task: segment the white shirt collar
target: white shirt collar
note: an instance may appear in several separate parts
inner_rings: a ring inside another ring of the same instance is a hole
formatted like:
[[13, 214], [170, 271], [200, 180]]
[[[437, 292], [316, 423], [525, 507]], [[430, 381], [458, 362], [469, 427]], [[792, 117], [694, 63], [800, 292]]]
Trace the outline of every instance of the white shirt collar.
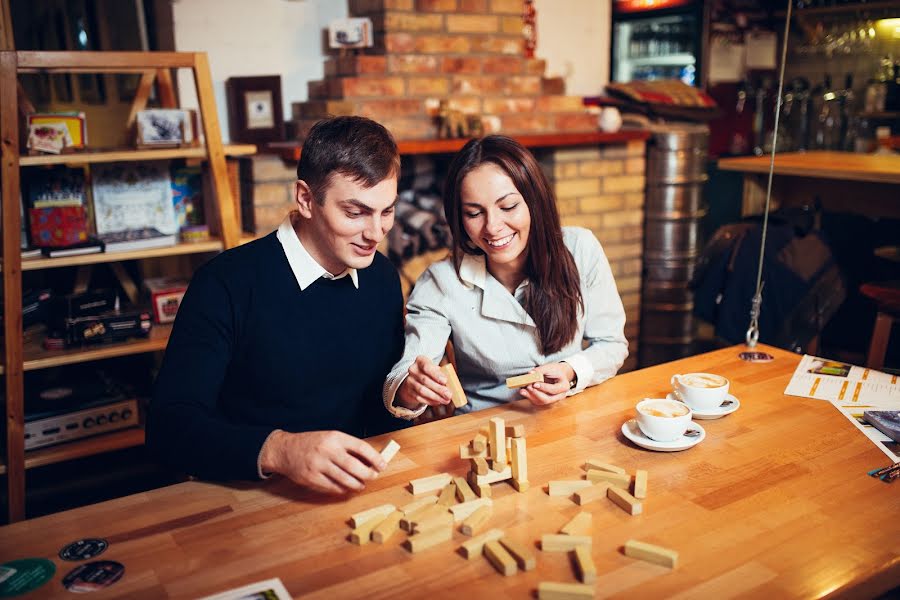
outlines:
[[292, 271], [302, 291], [321, 277], [335, 280], [349, 275], [355, 288], [359, 288], [357, 269], [349, 268], [337, 275], [333, 275], [321, 266], [316, 261], [303, 246], [292, 225], [292, 212], [285, 219], [278, 228], [276, 236], [281, 244]]
[[[482, 255], [478, 255], [464, 254], [460, 264], [459, 273], [460, 278], [469, 290], [473, 287], [478, 287], [485, 291], [488, 272], [486, 268], [486, 258]], [[527, 277], [519, 285], [514, 296], [517, 296], [523, 289], [529, 285], [529, 281]]]

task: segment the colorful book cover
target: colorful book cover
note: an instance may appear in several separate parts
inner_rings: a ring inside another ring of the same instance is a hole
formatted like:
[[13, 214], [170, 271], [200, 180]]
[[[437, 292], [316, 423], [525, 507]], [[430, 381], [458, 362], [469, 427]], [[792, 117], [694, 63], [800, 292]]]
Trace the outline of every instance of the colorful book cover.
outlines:
[[134, 230], [154, 228], [166, 235], [177, 234], [178, 228], [172, 198], [172, 185], [168, 163], [162, 162], [114, 163], [94, 165], [92, 169], [94, 214], [97, 235]]
[[88, 238], [84, 208], [80, 206], [54, 206], [43, 208], [29, 208], [29, 217], [31, 232], [32, 245], [43, 248], [68, 246], [85, 242]]
[[86, 197], [85, 176], [83, 169], [77, 168], [67, 168], [63, 166], [55, 166], [50, 168], [30, 169], [23, 178], [26, 190], [26, 196], [29, 208], [45, 208], [59, 206], [84, 206]]
[[28, 116], [28, 125], [36, 124], [37, 125], [60, 124], [64, 125], [68, 130], [71, 139], [71, 143], [67, 143], [67, 147], [76, 148], [84, 148], [87, 144], [86, 118], [84, 112], [68, 112], [64, 113], [37, 113]]
[[198, 167], [179, 167], [172, 170], [172, 196], [175, 214], [179, 229], [200, 225], [204, 223], [203, 210], [202, 170]]

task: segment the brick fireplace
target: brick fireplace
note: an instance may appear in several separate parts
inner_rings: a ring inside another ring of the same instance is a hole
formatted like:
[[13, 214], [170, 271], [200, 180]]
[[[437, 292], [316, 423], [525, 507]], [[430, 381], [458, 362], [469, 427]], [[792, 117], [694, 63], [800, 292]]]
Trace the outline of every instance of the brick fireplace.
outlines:
[[[289, 130], [300, 140], [315, 121], [330, 115], [359, 114], [380, 121], [402, 142], [437, 138], [436, 108], [441, 100], [463, 113], [482, 116], [487, 129], [516, 137], [597, 131], [596, 116], [586, 111], [579, 96], [566, 96], [562, 79], [545, 77], [545, 60], [525, 58], [522, 34], [523, 0], [348, 0], [350, 16], [369, 16], [374, 23], [376, 47], [366, 54], [327, 57], [322, 81], [309, 82], [309, 100], [293, 104]], [[645, 143], [639, 140], [542, 147], [533, 150], [555, 189], [563, 224], [590, 228], [605, 247], [627, 314], [626, 332], [631, 352], [623, 370], [636, 368], [639, 331], [645, 170]], [[242, 184], [252, 197], [252, 205], [244, 207], [244, 220], [257, 235], [274, 229], [292, 206], [291, 192], [297, 163], [270, 155], [259, 155], [249, 159], [242, 170]], [[431, 252], [399, 266], [411, 282], [439, 252]]]

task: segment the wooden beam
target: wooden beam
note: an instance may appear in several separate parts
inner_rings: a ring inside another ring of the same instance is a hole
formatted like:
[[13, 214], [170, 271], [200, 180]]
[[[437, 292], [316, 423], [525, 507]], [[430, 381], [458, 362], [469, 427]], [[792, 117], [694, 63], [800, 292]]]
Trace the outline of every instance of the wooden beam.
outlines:
[[60, 52], [38, 51], [19, 51], [18, 56], [18, 69], [23, 70], [35, 69], [48, 71], [81, 72], [142, 72], [148, 69], [169, 68], [195, 68], [195, 54], [182, 52], [152, 52], [130, 51], [111, 52], [107, 51], [64, 51]]

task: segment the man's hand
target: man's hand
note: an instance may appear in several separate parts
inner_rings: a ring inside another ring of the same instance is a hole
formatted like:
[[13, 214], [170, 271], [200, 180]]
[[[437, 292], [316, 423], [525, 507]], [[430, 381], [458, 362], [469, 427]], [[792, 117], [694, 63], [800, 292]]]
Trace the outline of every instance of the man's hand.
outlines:
[[520, 395], [530, 400], [532, 404], [538, 406], [549, 405], [565, 398], [570, 388], [569, 383], [575, 376], [574, 370], [568, 363], [556, 362], [535, 367], [531, 372], [543, 373], [544, 381], [528, 385], [520, 390]]
[[442, 370], [431, 361], [428, 357], [420, 355], [409, 369], [407, 377], [398, 388], [396, 396], [395, 403], [411, 410], [417, 410], [421, 405], [440, 406], [450, 403], [452, 396], [450, 390], [447, 386], [447, 379]]
[[331, 494], [341, 494], [364, 489], [366, 482], [375, 478], [387, 466], [380, 454], [365, 441], [338, 431], [319, 431], [300, 433], [288, 433], [277, 429], [269, 438], [263, 448], [260, 463], [263, 471], [281, 474], [300, 485]]

